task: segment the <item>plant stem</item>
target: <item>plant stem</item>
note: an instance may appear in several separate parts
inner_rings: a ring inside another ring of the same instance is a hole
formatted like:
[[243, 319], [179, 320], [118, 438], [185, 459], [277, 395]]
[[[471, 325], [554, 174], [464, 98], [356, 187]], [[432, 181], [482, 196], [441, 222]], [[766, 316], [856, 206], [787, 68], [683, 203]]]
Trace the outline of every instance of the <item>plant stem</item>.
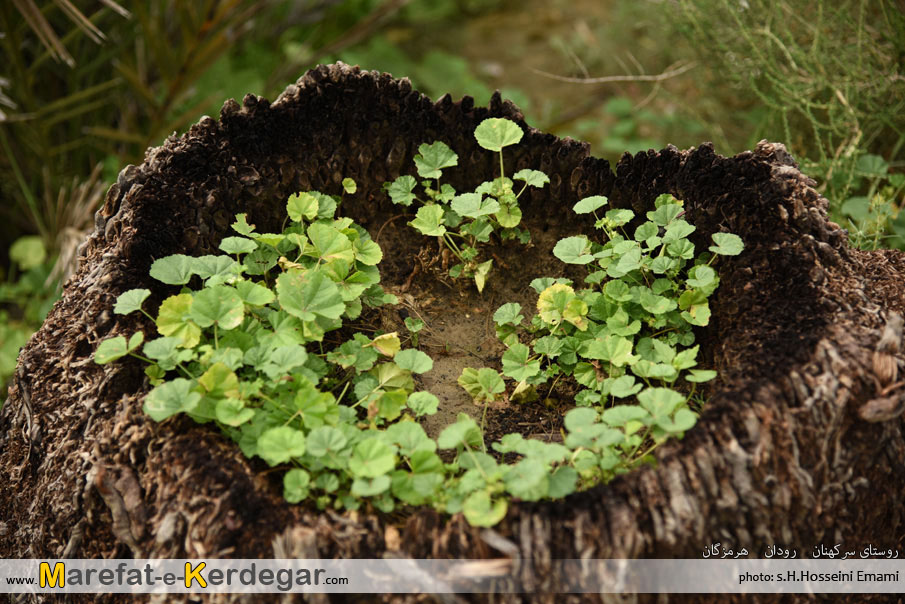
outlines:
[[486, 453], [486, 444], [483, 437], [484, 433], [485, 423], [487, 410], [489, 403], [485, 401], [483, 410], [482, 415], [481, 424], [482, 446], [483, 451]]
[[129, 352], [128, 354], [149, 364], [155, 364], [155, 362], [139, 354], [133, 352]]

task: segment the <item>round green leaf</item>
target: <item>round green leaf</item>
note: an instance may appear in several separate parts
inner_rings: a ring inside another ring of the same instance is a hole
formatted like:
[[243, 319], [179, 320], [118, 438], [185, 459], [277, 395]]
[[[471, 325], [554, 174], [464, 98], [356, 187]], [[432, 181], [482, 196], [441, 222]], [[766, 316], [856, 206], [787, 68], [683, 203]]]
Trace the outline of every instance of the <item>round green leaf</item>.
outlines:
[[517, 303], [506, 303], [496, 310], [493, 316], [493, 319], [496, 324], [500, 326], [511, 324], [517, 326], [521, 323], [524, 317], [520, 313], [521, 309], [521, 305]]
[[393, 358], [395, 363], [401, 368], [420, 374], [430, 371], [433, 367], [433, 361], [430, 356], [419, 350], [413, 349], [407, 349], [397, 352]]
[[667, 297], [656, 295], [649, 288], [643, 287], [640, 293], [640, 302], [643, 308], [654, 315], [661, 315], [675, 309], [677, 305], [675, 301]]
[[530, 457], [526, 457], [510, 467], [505, 477], [505, 484], [507, 491], [516, 497], [526, 501], [536, 501], [546, 496], [548, 491], [548, 473], [543, 463], [536, 459]]
[[407, 402], [407, 406], [414, 412], [416, 416], [420, 417], [424, 415], [432, 415], [437, 412], [439, 404], [439, 400], [436, 396], [429, 392], [421, 391], [410, 395]]
[[215, 412], [216, 419], [221, 423], [230, 426], [236, 427], [251, 420], [255, 413], [253, 409], [246, 408], [240, 399], [232, 398], [225, 398], [217, 401]]
[[319, 203], [317, 198], [310, 193], [305, 192], [290, 196], [287, 202], [287, 211], [289, 218], [295, 222], [302, 222], [303, 219], [312, 220], [317, 217], [319, 209]]
[[397, 178], [385, 188], [391, 199], [394, 204], [409, 206], [416, 197], [413, 191], [417, 183], [416, 179], [412, 176], [408, 175], [404, 175]]
[[488, 401], [489, 402], [495, 400], [497, 395], [501, 393], [505, 390], [505, 384], [497, 371], [489, 368], [474, 369], [472, 368], [465, 368], [458, 379], [458, 383], [469, 393], [476, 402]]
[[521, 209], [516, 205], [502, 205], [498, 211], [494, 215], [494, 216], [503, 228], [515, 228], [520, 224], [523, 215]]
[[226, 330], [237, 328], [242, 322], [244, 317], [244, 305], [237, 291], [232, 287], [221, 285], [203, 289], [194, 295], [189, 314], [190, 318], [200, 327], [209, 327], [215, 324]]
[[591, 213], [608, 204], [608, 197], [598, 195], [587, 197], [582, 199], [573, 206], [573, 211], [578, 214], [586, 214]]
[[365, 265], [370, 266], [376, 266], [382, 260], [383, 256], [382, 250], [377, 243], [370, 239], [361, 239], [361, 238], [352, 243], [355, 251], [355, 259]]
[[186, 293], [168, 297], [160, 306], [156, 322], [158, 330], [163, 336], [170, 336], [180, 338], [185, 348], [193, 348], [200, 342], [200, 328], [188, 317], [193, 301], [192, 294]]
[[624, 225], [631, 221], [635, 214], [632, 210], [626, 209], [614, 209], [608, 211], [605, 216], [610, 225], [616, 227]]
[[633, 296], [628, 285], [624, 282], [618, 279], [614, 279], [607, 282], [603, 290], [608, 297], [618, 302], [623, 302], [631, 300]]
[[855, 220], [865, 220], [871, 215], [871, 203], [869, 198], [864, 196], [857, 196], [847, 199], [841, 206], [840, 211], [847, 216]]
[[642, 386], [641, 384], [637, 384], [634, 377], [630, 375], [625, 375], [614, 379], [609, 384], [609, 394], [617, 398], [623, 398], [634, 395], [641, 390]]
[[594, 260], [594, 256], [590, 254], [590, 243], [586, 236], [571, 236], [558, 241], [553, 250], [553, 254], [563, 262], [571, 264], [588, 264]]
[[410, 225], [426, 236], [441, 236], [446, 233], [446, 229], [441, 223], [443, 220], [444, 211], [442, 207], [435, 204], [420, 207], [417, 212], [415, 219], [409, 222]]
[[644, 242], [656, 237], [659, 242], [658, 234], [659, 232], [659, 227], [654, 222], [648, 221], [637, 227], [634, 234], [634, 239], [639, 242]]
[[673, 418], [660, 418], [655, 423], [664, 430], [672, 434], [676, 434], [685, 432], [693, 427], [697, 420], [697, 416], [690, 410], [686, 408], [682, 408], [675, 412]]
[[253, 240], [243, 237], [226, 237], [221, 242], [218, 248], [229, 254], [245, 254], [253, 252], [257, 250], [258, 244]]
[[717, 372], [713, 370], [695, 369], [691, 369], [685, 377], [686, 381], [691, 382], [704, 382], [712, 380], [717, 376]]
[[254, 306], [262, 306], [270, 303], [275, 299], [275, 295], [270, 289], [263, 285], [249, 281], [244, 280], [235, 283], [235, 288], [238, 295], [244, 303]]
[[144, 411], [154, 420], [160, 422], [178, 413], [193, 411], [201, 399], [201, 395], [197, 392], [192, 391], [193, 382], [183, 378], [178, 378], [159, 385], [152, 390], [146, 398], [143, 407]]
[[164, 283], [172, 285], [182, 285], [188, 283], [193, 274], [193, 267], [194, 259], [186, 255], [178, 254], [158, 259], [152, 263], [150, 271], [150, 276]]
[[603, 411], [601, 418], [607, 424], [614, 427], [620, 427], [624, 426], [631, 421], [639, 421], [649, 416], [648, 410], [636, 405], [616, 405]]
[[638, 399], [642, 407], [648, 410], [653, 418], [656, 419], [672, 415], [678, 407], [685, 403], [686, 397], [679, 393], [669, 388], [658, 388], [648, 388], [638, 394]]
[[408, 421], [401, 421], [393, 424], [387, 428], [386, 435], [392, 442], [397, 444], [404, 455], [409, 456], [416, 451], [420, 450], [435, 451], [437, 446], [435, 441], [428, 436], [423, 428], [419, 423]]
[[696, 304], [691, 306], [685, 311], [681, 312], [681, 317], [693, 325], [704, 326], [708, 325], [711, 315], [711, 311], [708, 304], [704, 303], [705, 304]]
[[500, 204], [495, 200], [491, 199], [484, 199], [480, 193], [468, 193], [455, 196], [451, 203], [451, 208], [461, 216], [473, 218], [492, 214], [500, 210]]
[[521, 343], [514, 343], [502, 356], [502, 366], [503, 374], [512, 379], [519, 381], [527, 380], [540, 372], [540, 359], [529, 360], [530, 354], [530, 349], [525, 345]]
[[457, 417], [457, 421], [443, 429], [437, 438], [437, 444], [440, 449], [452, 449], [467, 445], [472, 448], [480, 447], [483, 441], [482, 431], [471, 417], [461, 412]]
[[711, 236], [716, 246], [711, 246], [707, 248], [715, 254], [733, 256], [741, 253], [744, 247], [742, 239], [737, 235], [730, 233], [715, 233]]
[[150, 296], [150, 290], [144, 289], [132, 289], [123, 293], [118, 297], [113, 310], [115, 314], [125, 315], [141, 309], [142, 302]]
[[666, 226], [676, 218], [682, 211], [682, 206], [670, 203], [658, 207], [655, 211], [649, 211], [646, 215], [649, 220], [660, 226]]
[[239, 396], [239, 383], [236, 374], [230, 370], [228, 366], [221, 362], [217, 362], [210, 366], [197, 380], [211, 398], [234, 398]]
[[357, 190], [357, 185], [355, 181], [351, 178], [347, 178], [342, 179], [342, 184], [344, 191], [348, 194], [354, 194]]
[[338, 455], [346, 445], [348, 441], [345, 435], [340, 429], [330, 426], [321, 426], [312, 430], [307, 438], [307, 453], [314, 457], [324, 457], [330, 455]]
[[288, 461], [293, 457], [299, 457], [305, 454], [306, 446], [306, 441], [304, 433], [294, 428], [287, 426], [278, 426], [265, 431], [257, 438], [257, 455], [264, 459], [271, 467]]
[[308, 472], [300, 468], [292, 468], [285, 474], [283, 479], [284, 489], [284, 497], [288, 503], [294, 504], [303, 500], [309, 495], [310, 476]]
[[94, 355], [94, 361], [98, 364], [105, 364], [116, 360], [128, 354], [128, 345], [125, 336], [117, 336], [102, 341], [97, 348]]
[[358, 497], [372, 497], [380, 494], [388, 490], [391, 485], [391, 478], [385, 474], [371, 479], [357, 478], [354, 480], [351, 488], [351, 495]]
[[352, 263], [355, 256], [354, 248], [349, 238], [337, 228], [326, 224], [315, 223], [308, 227], [307, 234], [316, 253], [315, 257], [324, 262], [329, 262], [338, 259], [346, 263]]
[[675, 219], [667, 227], [663, 239], [663, 241], [667, 243], [681, 239], [686, 237], [695, 231], [695, 227], [684, 220], [680, 219]]
[[526, 186], [530, 186], [538, 188], [542, 188], [546, 184], [550, 182], [549, 177], [544, 172], [531, 169], [522, 169], [515, 173], [512, 178], [515, 180], [520, 180], [525, 182]]
[[234, 278], [239, 275], [242, 269], [236, 261], [228, 256], [220, 255], [204, 255], [206, 256], [196, 257], [192, 265], [194, 273], [205, 280], [213, 278], [217, 279], [217, 282], [221, 283]]
[[277, 279], [277, 294], [280, 304], [285, 311], [305, 321], [313, 321], [319, 316], [331, 319], [338, 319], [346, 309], [337, 285], [323, 273], [319, 271], [308, 271], [304, 273], [283, 273]]
[[500, 151], [505, 147], [518, 143], [523, 136], [523, 131], [516, 123], [504, 118], [488, 118], [481, 122], [475, 130], [475, 137], [479, 145], [484, 148], [491, 151]]
[[349, 470], [356, 477], [372, 478], [386, 474], [394, 469], [396, 462], [396, 456], [393, 448], [377, 437], [370, 437], [363, 440], [356, 445], [349, 460]]
[[575, 492], [579, 476], [578, 472], [574, 468], [567, 466], [559, 466], [549, 477], [548, 496], [552, 499], [560, 499]]
[[690, 286], [696, 288], [705, 288], [713, 283], [716, 278], [716, 270], [704, 264], [698, 265], [689, 270], [689, 279], [685, 282]]
[[667, 244], [666, 248], [668, 253], [675, 258], [690, 259], [694, 257], [694, 244], [686, 239], [680, 239]]
[[415, 155], [414, 160], [418, 173], [422, 178], [435, 179], [440, 178], [443, 168], [457, 165], [458, 156], [443, 142], [437, 141], [431, 144], [421, 144], [419, 147], [419, 154]]
[[617, 367], [633, 363], [637, 358], [632, 353], [633, 345], [632, 340], [624, 337], [607, 334], [601, 338], [599, 337], [593, 340], [589, 340], [584, 346], [584, 356], [589, 359], [595, 359], [608, 361]]
[[598, 413], [595, 409], [589, 408], [576, 408], [567, 412], [564, 417], [564, 424], [566, 429], [571, 432], [596, 423], [598, 418]]
[[160, 337], [146, 343], [143, 348], [144, 355], [155, 360], [162, 360], [176, 355], [182, 342], [181, 338], [173, 337]]

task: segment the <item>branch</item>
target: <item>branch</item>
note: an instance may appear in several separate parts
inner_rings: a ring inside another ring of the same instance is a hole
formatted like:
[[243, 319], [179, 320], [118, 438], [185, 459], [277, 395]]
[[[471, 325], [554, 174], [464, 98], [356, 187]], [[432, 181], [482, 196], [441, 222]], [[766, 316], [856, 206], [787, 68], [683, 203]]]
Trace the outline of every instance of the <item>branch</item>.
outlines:
[[565, 82], [585, 84], [595, 84], [619, 82], [660, 82], [680, 75], [694, 68], [697, 64], [694, 62], [683, 64], [679, 62], [669, 66], [666, 70], [659, 74], [655, 75], [635, 75], [611, 76], [592, 78], [581, 77], [583, 78], [561, 76], [533, 68], [531, 70], [540, 75], [556, 80]]

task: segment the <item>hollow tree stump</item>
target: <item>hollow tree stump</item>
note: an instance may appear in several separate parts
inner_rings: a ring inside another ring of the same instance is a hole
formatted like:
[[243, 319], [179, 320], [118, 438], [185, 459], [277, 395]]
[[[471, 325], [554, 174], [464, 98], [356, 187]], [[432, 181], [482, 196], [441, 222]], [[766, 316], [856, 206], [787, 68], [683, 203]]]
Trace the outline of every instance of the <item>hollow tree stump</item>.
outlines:
[[[552, 183], [523, 202], [525, 216], [562, 229], [574, 201], [591, 194], [609, 195], [610, 205], [644, 213], [662, 192], [683, 199], [701, 245], [716, 231], [740, 234], [746, 251], [720, 263], [721, 285], [712, 300], [713, 318], [701, 344], [722, 378], [695, 429], [661, 449], [657, 469], [643, 469], [560, 502], [511, 505], [507, 518], [490, 533], [426, 509], [409, 515], [390, 555], [416, 557], [519, 557], [525, 585], [543, 588], [551, 558], [698, 557], [712, 541], [755, 552], [774, 542], [803, 551], [821, 542], [905, 549], [905, 385], [901, 316], [905, 313], [905, 254], [893, 251], [863, 252], [849, 248], [845, 232], [826, 218], [827, 203], [781, 145], [763, 142], [753, 151], [725, 159], [708, 144], [682, 152], [673, 147], [623, 157], [612, 174], [607, 162], [590, 157], [587, 145], [529, 129], [509, 165], [545, 170]], [[488, 109], [445, 96], [434, 104], [404, 81], [338, 64], [311, 71], [272, 103], [254, 96], [224, 104], [219, 122], [206, 116], [185, 135], [148, 151], [144, 164], [125, 169], [108, 193], [94, 231], [81, 249], [82, 264], [42, 327], [21, 353], [9, 400], [0, 413], [0, 552], [5, 557], [273, 557], [378, 557], [387, 553], [390, 521], [366, 512], [339, 515], [284, 503], [278, 490], [218, 431], [183, 418], [156, 424], [140, 410], [146, 386], [140, 362], [125, 361], [98, 367], [91, 358], [98, 342], [112, 335], [154, 328], [135, 315], [114, 316], [111, 306], [122, 291], [143, 286], [158, 304], [169, 290], [147, 275], [152, 260], [172, 253], [201, 254], [213, 252], [237, 212], [247, 212], [264, 232], [279, 227], [287, 195], [309, 189], [338, 192], [341, 177], [352, 176], [360, 188], [343, 209], [374, 232], [391, 207], [380, 185], [408, 170], [419, 143], [443, 139], [460, 155], [460, 169], [450, 171], [451, 184], [462, 190], [494, 177], [494, 156], [479, 149], [471, 134], [480, 120], [494, 115], [524, 123], [518, 109], [495, 94]]]

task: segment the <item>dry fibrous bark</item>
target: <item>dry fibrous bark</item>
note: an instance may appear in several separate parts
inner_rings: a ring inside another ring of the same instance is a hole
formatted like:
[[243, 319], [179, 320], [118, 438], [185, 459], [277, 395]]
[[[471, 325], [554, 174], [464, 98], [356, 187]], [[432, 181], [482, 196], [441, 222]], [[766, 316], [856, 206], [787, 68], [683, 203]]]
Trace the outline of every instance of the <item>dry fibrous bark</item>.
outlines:
[[426, 509], [393, 519], [364, 511], [342, 515], [284, 503], [276, 482], [214, 429], [183, 418], [156, 424], [140, 410], [147, 387], [140, 362], [128, 360], [98, 367], [91, 357], [105, 337], [154, 327], [138, 317], [112, 315], [113, 300], [126, 289], [150, 288], [153, 308], [171, 291], [147, 275], [152, 260], [172, 253], [201, 254], [214, 252], [237, 212], [247, 212], [262, 232], [278, 228], [289, 194], [312, 189], [338, 193], [342, 177], [354, 177], [360, 188], [343, 209], [374, 232], [394, 211], [379, 186], [408, 169], [420, 143], [443, 139], [459, 154], [459, 169], [450, 170], [450, 182], [460, 190], [496, 176], [494, 156], [479, 149], [471, 133], [486, 116], [507, 117], [525, 125], [517, 108], [495, 94], [488, 108], [444, 97], [435, 103], [413, 90], [409, 82], [336, 64], [311, 71], [272, 103], [253, 96], [225, 103], [218, 121], [206, 116], [185, 135], [150, 150], [142, 166], [126, 168], [108, 193], [94, 232], [81, 249], [82, 263], [43, 326], [23, 350], [8, 401], [0, 413], [0, 465], [6, 478], [0, 492], [0, 553], [4, 557], [272, 557], [391, 557], [516, 558], [526, 586], [543, 591], [551, 561], [558, 558], [697, 557], [712, 541], [758, 553], [773, 542], [802, 551], [822, 542], [905, 549], [905, 420], [905, 368], [901, 316], [905, 314], [905, 254], [893, 251], [863, 252], [849, 248], [845, 233], [826, 218], [827, 205], [781, 144], [763, 142], [753, 151], [725, 159], [709, 146], [625, 155], [613, 175], [607, 162], [589, 157], [588, 146], [530, 129], [506, 162], [548, 172], [552, 183], [523, 202], [526, 217], [545, 228], [568, 232], [571, 204], [589, 194], [609, 195], [610, 205], [645, 212], [659, 193], [671, 193], [684, 201], [701, 247], [718, 231], [735, 232], [745, 241], [745, 253], [720, 262], [721, 285], [712, 300], [713, 317], [700, 342], [722, 377], [695, 429], [658, 452], [659, 464], [558, 502], [514, 503], [503, 522], [489, 532]]

